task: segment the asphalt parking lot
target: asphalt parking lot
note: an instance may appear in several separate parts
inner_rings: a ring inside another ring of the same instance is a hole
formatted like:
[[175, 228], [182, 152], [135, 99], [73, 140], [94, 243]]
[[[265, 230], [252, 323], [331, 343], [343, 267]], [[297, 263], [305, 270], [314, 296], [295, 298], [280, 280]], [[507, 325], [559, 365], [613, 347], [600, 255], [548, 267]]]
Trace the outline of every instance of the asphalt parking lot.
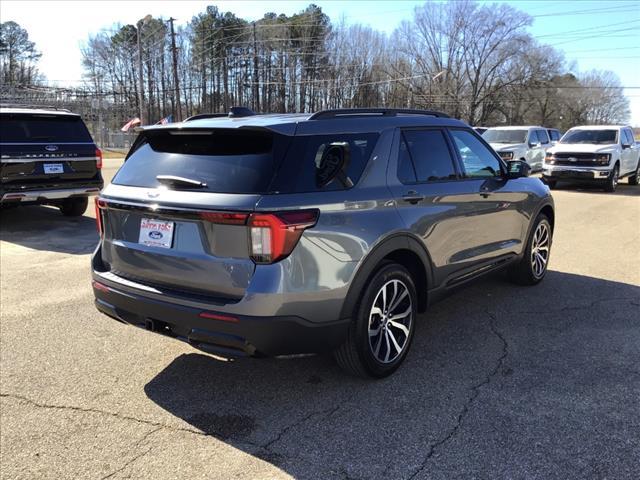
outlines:
[[[380, 381], [365, 381], [344, 376], [328, 355], [289, 360], [222, 361], [192, 349], [182, 343], [119, 324], [94, 310], [90, 283], [89, 256], [97, 241], [92, 211], [77, 219], [65, 218], [54, 208], [30, 207], [1, 212], [0, 258], [1, 288], [0, 355], [0, 475], [1, 479], [66, 478], [98, 479], [143, 478], [271, 479], [456, 478], [637, 478], [640, 465], [640, 189], [623, 181], [615, 195], [592, 189], [565, 188], [554, 192], [558, 216], [549, 272], [543, 284], [530, 288], [512, 286], [500, 274], [478, 282], [435, 305], [422, 318], [407, 362], [393, 377]], [[119, 162], [106, 159], [106, 176], [110, 177]]]

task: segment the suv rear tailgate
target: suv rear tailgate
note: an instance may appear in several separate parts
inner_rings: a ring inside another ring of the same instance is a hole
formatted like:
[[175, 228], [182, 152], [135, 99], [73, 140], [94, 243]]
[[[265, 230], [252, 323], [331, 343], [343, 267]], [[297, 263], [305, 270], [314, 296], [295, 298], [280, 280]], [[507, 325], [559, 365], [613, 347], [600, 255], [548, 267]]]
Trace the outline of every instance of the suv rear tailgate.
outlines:
[[[233, 218], [238, 218], [238, 224], [219, 224], [209, 220], [212, 216], [223, 214], [223, 210], [197, 209], [193, 205], [189, 208], [171, 206], [165, 199], [157, 198], [163, 205], [126, 202], [111, 199], [107, 196], [101, 199], [101, 212], [104, 229], [104, 238], [102, 244], [102, 261], [111, 272], [119, 276], [147, 285], [160, 287], [186, 293], [201, 294], [228, 300], [236, 300], [242, 297], [256, 268], [248, 253], [249, 237], [241, 211], [250, 211], [259, 197], [241, 196], [243, 201], [235, 205]], [[107, 187], [107, 194], [117, 186]], [[208, 197], [216, 194], [200, 194]], [[202, 204], [209, 203], [203, 198]]]

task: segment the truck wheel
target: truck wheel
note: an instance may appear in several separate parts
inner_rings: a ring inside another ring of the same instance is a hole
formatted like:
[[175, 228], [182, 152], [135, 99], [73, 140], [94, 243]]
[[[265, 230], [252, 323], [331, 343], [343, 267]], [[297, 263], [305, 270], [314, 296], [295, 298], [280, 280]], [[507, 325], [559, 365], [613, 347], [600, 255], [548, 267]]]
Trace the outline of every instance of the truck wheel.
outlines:
[[356, 376], [382, 378], [391, 374], [401, 365], [407, 354], [414, 334], [417, 311], [417, 298], [415, 286], [412, 277], [404, 267], [396, 263], [389, 263], [383, 265], [368, 283], [363, 292], [362, 299], [355, 312], [345, 341], [334, 353], [337, 362], [345, 371]]
[[605, 184], [604, 189], [607, 192], [614, 192], [616, 189], [619, 178], [619, 166], [616, 164], [608, 179], [607, 179]]
[[88, 197], [77, 197], [75, 198], [70, 198], [63, 200], [59, 208], [61, 212], [64, 216], [72, 217], [81, 216], [85, 213], [88, 205]]
[[638, 161], [637, 169], [636, 167], [635, 173], [630, 176], [629, 177], [629, 184], [632, 185], [638, 185], [640, 178], [640, 158]]
[[540, 282], [544, 277], [547, 270], [552, 242], [552, 229], [548, 217], [541, 213], [536, 219], [527, 242], [523, 258], [509, 269], [508, 273], [511, 281], [521, 285], [534, 285]]

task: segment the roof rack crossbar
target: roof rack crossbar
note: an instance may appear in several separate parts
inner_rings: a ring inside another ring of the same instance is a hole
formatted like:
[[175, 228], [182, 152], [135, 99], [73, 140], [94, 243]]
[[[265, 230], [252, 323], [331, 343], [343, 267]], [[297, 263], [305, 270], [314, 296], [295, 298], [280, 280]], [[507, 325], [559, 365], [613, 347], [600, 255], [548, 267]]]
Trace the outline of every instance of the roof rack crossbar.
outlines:
[[352, 116], [386, 116], [409, 115], [422, 115], [443, 118], [450, 118], [448, 115], [442, 112], [428, 110], [414, 109], [390, 108], [354, 108], [350, 109], [336, 109], [320, 111], [312, 115], [308, 120], [322, 120], [347, 117]]

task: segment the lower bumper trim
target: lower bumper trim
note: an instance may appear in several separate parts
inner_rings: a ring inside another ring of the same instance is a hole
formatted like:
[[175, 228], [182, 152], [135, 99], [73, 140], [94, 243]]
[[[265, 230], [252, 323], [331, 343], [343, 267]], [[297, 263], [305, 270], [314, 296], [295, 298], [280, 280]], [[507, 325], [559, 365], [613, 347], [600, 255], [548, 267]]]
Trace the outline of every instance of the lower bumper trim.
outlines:
[[345, 340], [350, 322], [349, 319], [319, 323], [310, 322], [302, 318], [293, 316], [262, 317], [236, 316], [238, 322], [228, 322], [200, 316], [201, 310], [119, 291], [111, 287], [97, 289], [94, 281], [95, 305], [99, 311], [121, 322], [186, 342], [195, 348], [224, 357], [253, 356], [273, 356], [318, 353], [333, 350]]
[[28, 202], [47, 200], [57, 200], [77, 196], [88, 196], [97, 194], [101, 191], [99, 187], [87, 187], [83, 188], [62, 189], [50, 190], [18, 191], [3, 194], [0, 201], [3, 202], [11, 201]]

